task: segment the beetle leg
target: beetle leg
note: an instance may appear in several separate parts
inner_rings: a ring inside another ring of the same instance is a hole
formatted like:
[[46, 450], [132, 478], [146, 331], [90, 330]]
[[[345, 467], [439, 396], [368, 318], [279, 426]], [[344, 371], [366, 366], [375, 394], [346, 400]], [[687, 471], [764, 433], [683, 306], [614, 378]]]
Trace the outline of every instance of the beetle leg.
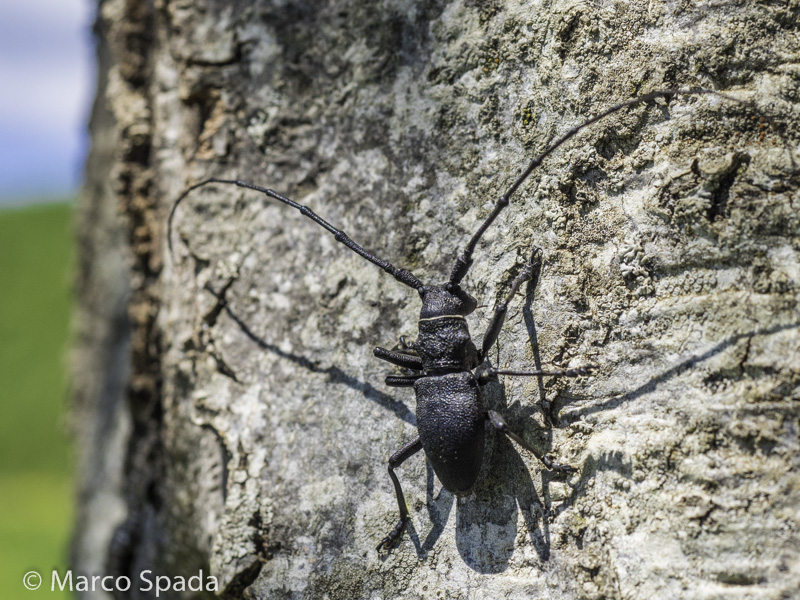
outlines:
[[386, 361], [398, 366], [413, 370], [422, 371], [422, 360], [417, 356], [391, 351], [377, 346], [372, 353], [375, 357]]
[[408, 352], [414, 355], [418, 354], [417, 353], [416, 346], [416, 340], [409, 340], [404, 336], [400, 336], [399, 340], [401, 348], [404, 352]]
[[388, 465], [388, 471], [394, 486], [399, 508], [400, 518], [393, 530], [377, 545], [376, 550], [380, 552], [382, 548], [389, 549], [397, 540], [401, 534], [409, 515], [408, 511], [400, 483], [394, 471], [395, 468], [400, 466], [407, 459], [422, 449], [422, 444], [418, 436], [414, 441], [408, 443], [390, 457]]
[[537, 247], [534, 250], [531, 257], [522, 270], [512, 281], [509, 292], [503, 300], [496, 305], [493, 317], [483, 338], [482, 348], [478, 359], [482, 362], [496, 342], [498, 338], [507, 315], [508, 305], [516, 294], [523, 283], [532, 279], [535, 267], [541, 264], [542, 249]]
[[520, 436], [509, 430], [508, 426], [504, 418], [498, 413], [494, 411], [487, 411], [487, 417], [496, 429], [530, 452], [540, 460], [548, 469], [561, 472], [572, 473], [578, 471], [574, 467], [552, 461], [548, 456], [542, 455]]
[[392, 387], [413, 387], [416, 380], [425, 377], [424, 372], [419, 374], [403, 376], [387, 376], [385, 379], [385, 385]]
[[485, 385], [487, 382], [495, 380], [497, 375], [518, 376], [532, 376], [543, 377], [547, 376], [556, 377], [577, 377], [590, 374], [597, 367], [594, 365], [588, 365], [570, 369], [542, 370], [530, 370], [526, 371], [516, 370], [505, 370], [493, 368], [489, 368], [484, 370], [478, 374], [478, 380], [480, 385]]

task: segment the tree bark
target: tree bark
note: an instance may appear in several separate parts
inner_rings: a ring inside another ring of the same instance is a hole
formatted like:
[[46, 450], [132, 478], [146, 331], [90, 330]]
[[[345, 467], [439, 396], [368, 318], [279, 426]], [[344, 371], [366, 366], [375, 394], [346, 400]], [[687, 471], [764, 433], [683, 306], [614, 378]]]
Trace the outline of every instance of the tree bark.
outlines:
[[[798, 119], [800, 115], [800, 5], [796, 2], [512, 2], [171, 2], [101, 1], [98, 34], [109, 53], [104, 93], [115, 118], [112, 181], [126, 236], [116, 238], [128, 258], [128, 319], [119, 348], [130, 352], [129, 366], [111, 376], [128, 401], [112, 402], [89, 382], [77, 378], [83, 422], [119, 424], [84, 429], [81, 441], [83, 497], [104, 493], [126, 508], [76, 533], [76, 567], [125, 574], [135, 581], [144, 568], [165, 576], [214, 575], [228, 598], [787, 598], [800, 589], [800, 310]], [[534, 457], [498, 436], [475, 493], [459, 499], [443, 489], [420, 454], [398, 468], [412, 517], [398, 547], [383, 557], [374, 548], [395, 524], [398, 510], [386, 468], [388, 457], [416, 435], [413, 392], [382, 384], [394, 368], [373, 358], [374, 346], [397, 347], [399, 335], [415, 336], [419, 297], [346, 248], [294, 209], [232, 186], [206, 186], [190, 194], [175, 212], [172, 254], [167, 249], [167, 216], [183, 188], [209, 177], [238, 178], [274, 189], [317, 212], [371, 251], [429, 283], [446, 281], [459, 250], [532, 157], [568, 129], [612, 104], [649, 91], [696, 86], [717, 89], [752, 103], [758, 109], [712, 97], [678, 97], [621, 111], [578, 135], [538, 168], [483, 238], [464, 285], [482, 307], [467, 320], [478, 341], [499, 301], [536, 246], [545, 254], [539, 277], [515, 299], [491, 362], [501, 369], [598, 365], [592, 376], [567, 380], [504, 377], [486, 390], [486, 402], [536, 447], [579, 470], [566, 480], [552, 475]], [[103, 271], [108, 255], [84, 226], [86, 273]], [[109, 446], [125, 454], [109, 482], [97, 474], [114, 463], [90, 459]], [[78, 347], [79, 361], [106, 347], [98, 337]], [[87, 195], [86, 206], [106, 206], [113, 194]], [[115, 332], [109, 310], [97, 327]], [[91, 502], [85, 501], [79, 523], [90, 520]], [[96, 290], [86, 284], [81, 311]], [[136, 588], [120, 597], [150, 597]]]

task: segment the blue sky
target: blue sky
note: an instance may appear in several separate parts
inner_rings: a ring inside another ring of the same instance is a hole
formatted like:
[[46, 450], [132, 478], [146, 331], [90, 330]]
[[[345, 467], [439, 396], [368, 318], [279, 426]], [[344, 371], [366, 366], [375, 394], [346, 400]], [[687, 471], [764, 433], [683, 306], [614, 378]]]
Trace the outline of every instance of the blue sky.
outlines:
[[95, 80], [94, 69], [94, 46], [90, 31], [95, 5], [91, 0], [11, 0], [0, 3], [0, 206], [18, 204], [27, 200], [68, 196], [78, 191], [88, 142], [86, 127]]

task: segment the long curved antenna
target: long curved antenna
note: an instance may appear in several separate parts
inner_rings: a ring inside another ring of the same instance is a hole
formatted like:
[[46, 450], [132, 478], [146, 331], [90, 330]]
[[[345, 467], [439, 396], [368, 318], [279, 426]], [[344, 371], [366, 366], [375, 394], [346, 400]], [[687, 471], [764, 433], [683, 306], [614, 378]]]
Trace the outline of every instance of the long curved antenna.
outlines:
[[423, 287], [423, 283], [408, 270], [395, 267], [390, 263], [381, 259], [353, 241], [345, 232], [335, 227], [307, 207], [278, 194], [272, 190], [238, 180], [231, 180], [215, 178], [209, 178], [187, 188], [178, 198], [173, 205], [168, 218], [167, 236], [170, 254], [173, 254], [172, 235], [172, 225], [178, 206], [191, 192], [200, 187], [213, 183], [234, 185], [260, 192], [300, 211], [302, 215], [307, 217], [334, 235], [335, 239], [357, 254], [376, 265], [391, 275], [399, 282], [418, 291]]
[[494, 208], [466, 245], [463, 251], [458, 257], [450, 275], [449, 284], [451, 288], [460, 284], [473, 262], [472, 255], [477, 244], [485, 232], [501, 212], [509, 203], [511, 197], [530, 175], [532, 171], [542, 163], [545, 158], [583, 129], [620, 110], [662, 97], [667, 99], [676, 95], [700, 95], [707, 94], [752, 107], [751, 103], [728, 95], [704, 88], [695, 88], [688, 90], [675, 89], [655, 91], [615, 105], [574, 127], [568, 131], [549, 146], [529, 163], [527, 167], [505, 192], [497, 200]]

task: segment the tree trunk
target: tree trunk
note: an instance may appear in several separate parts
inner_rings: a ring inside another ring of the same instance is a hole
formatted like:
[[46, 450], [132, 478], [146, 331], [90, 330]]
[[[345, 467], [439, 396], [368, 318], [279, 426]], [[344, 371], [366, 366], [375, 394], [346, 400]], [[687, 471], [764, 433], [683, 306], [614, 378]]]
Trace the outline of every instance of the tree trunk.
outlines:
[[[119, 597], [143, 598], [138, 574], [215, 576], [223, 598], [786, 598], [800, 590], [800, 311], [798, 119], [800, 115], [800, 5], [796, 2], [547, 2], [529, 6], [515, 2], [173, 2], [101, 1], [98, 34], [109, 53], [100, 93], [106, 95], [116, 122], [94, 138], [94, 155], [113, 156], [113, 193], [89, 193], [83, 201], [92, 215], [117, 197], [127, 235], [111, 250], [93, 242], [103, 229], [84, 226], [83, 259], [87, 275], [108, 269], [109, 252], [128, 254], [128, 325], [106, 310], [97, 331], [125, 332], [109, 352], [108, 336], [84, 337], [77, 360], [103, 355], [108, 386], [76, 378], [82, 417], [82, 516], [76, 537], [76, 568], [129, 576], [133, 588]], [[709, 87], [749, 101], [760, 110], [710, 96], [682, 96], [621, 111], [578, 135], [544, 162], [484, 236], [464, 285], [482, 306], [467, 321], [479, 341], [496, 305], [537, 246], [545, 256], [539, 277], [514, 299], [491, 363], [501, 368], [598, 365], [592, 376], [575, 379], [502, 378], [486, 388], [486, 403], [536, 447], [579, 471], [565, 480], [547, 471], [535, 457], [498, 435], [474, 494], [459, 499], [443, 489], [420, 453], [397, 469], [412, 517], [399, 545], [385, 556], [374, 549], [397, 521], [396, 497], [386, 470], [388, 457], [416, 436], [413, 390], [386, 388], [382, 379], [398, 370], [372, 357], [375, 345], [397, 348], [399, 335], [416, 336], [419, 296], [343, 246], [298, 211], [235, 186], [210, 185], [189, 194], [176, 210], [170, 255], [165, 224], [182, 189], [207, 177], [236, 178], [268, 187], [311, 208], [371, 251], [429, 283], [446, 281], [458, 252], [532, 157], [566, 130], [610, 105], [650, 90]], [[108, 282], [85, 275], [80, 286], [81, 314]], [[123, 508], [92, 521], [98, 497]], [[107, 173], [107, 160], [89, 164], [93, 181]], [[111, 367], [122, 349], [130, 354], [128, 368]], [[166, 592], [159, 597], [214, 597]]]

